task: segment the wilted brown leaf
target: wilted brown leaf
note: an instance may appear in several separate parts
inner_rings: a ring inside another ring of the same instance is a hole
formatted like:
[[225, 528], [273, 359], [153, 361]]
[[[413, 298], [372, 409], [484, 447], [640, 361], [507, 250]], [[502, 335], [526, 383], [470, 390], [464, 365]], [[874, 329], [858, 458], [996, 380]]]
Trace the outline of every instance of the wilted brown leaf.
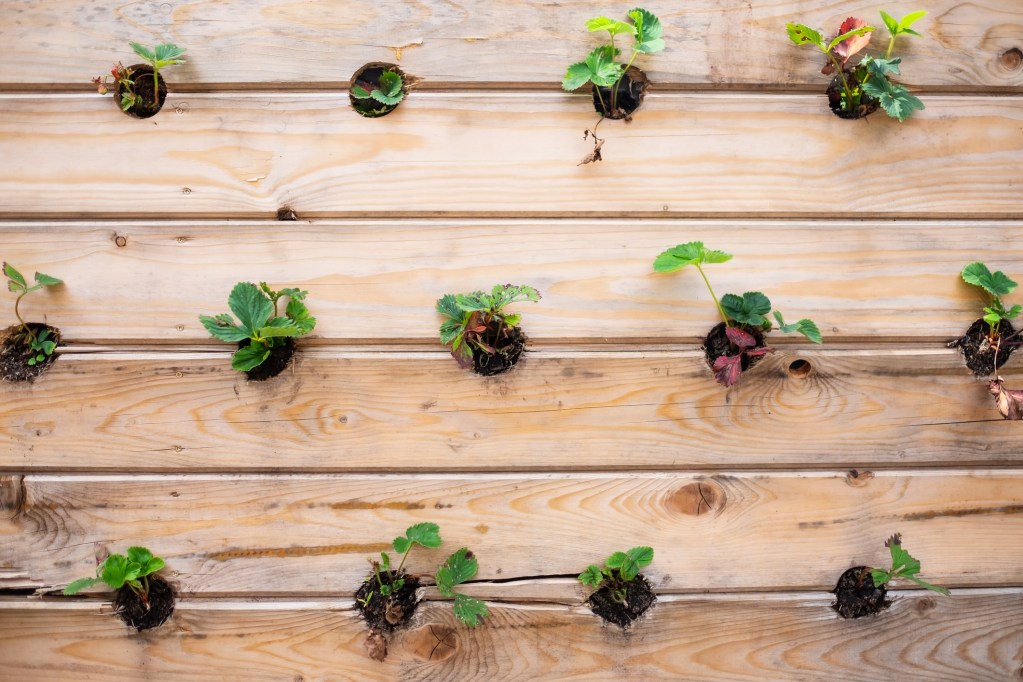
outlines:
[[400, 604], [390, 600], [386, 603], [385, 612], [385, 619], [389, 624], [394, 625], [399, 624], [404, 616], [404, 611]]
[[1019, 420], [1023, 419], [1023, 390], [1012, 390], [1004, 388], [1004, 381], [1000, 377], [989, 382], [989, 390], [995, 398], [998, 409], [1004, 418], [1008, 420]]
[[384, 661], [387, 655], [387, 644], [385, 639], [377, 629], [370, 630], [364, 643], [365, 648], [369, 657], [378, 661]]
[[602, 161], [601, 150], [604, 140], [595, 137], [595, 144], [594, 149], [579, 162], [576, 166], [584, 165], [590, 163]]

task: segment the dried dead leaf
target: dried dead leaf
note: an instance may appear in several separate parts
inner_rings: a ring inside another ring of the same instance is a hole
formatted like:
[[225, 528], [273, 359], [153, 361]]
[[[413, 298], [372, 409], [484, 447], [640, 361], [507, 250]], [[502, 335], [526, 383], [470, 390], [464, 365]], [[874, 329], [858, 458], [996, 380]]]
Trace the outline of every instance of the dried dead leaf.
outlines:
[[384, 661], [387, 655], [387, 644], [385, 639], [378, 630], [372, 629], [368, 634], [364, 644], [366, 650], [369, 657], [378, 661]]
[[404, 611], [400, 604], [390, 600], [386, 603], [385, 612], [385, 620], [391, 625], [395, 625], [399, 624], [404, 616]]
[[588, 136], [592, 135], [594, 143], [594, 147], [592, 151], [581, 160], [577, 165], [578, 166], [584, 165], [590, 163], [602, 161], [601, 149], [605, 140], [597, 137], [597, 135], [588, 129], [584, 133], [584, 140], [588, 138]]
[[997, 379], [989, 382], [989, 390], [995, 398], [998, 409], [1004, 418], [1008, 420], [1019, 420], [1023, 419], [1023, 390], [1012, 390], [1004, 388], [1004, 380], [999, 376]]

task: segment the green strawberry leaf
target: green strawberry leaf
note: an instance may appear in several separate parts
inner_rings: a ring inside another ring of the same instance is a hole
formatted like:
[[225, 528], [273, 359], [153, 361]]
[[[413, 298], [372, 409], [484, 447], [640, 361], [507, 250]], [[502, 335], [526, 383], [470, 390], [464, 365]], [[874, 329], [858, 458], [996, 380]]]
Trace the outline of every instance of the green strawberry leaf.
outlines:
[[787, 33], [790, 39], [794, 44], [799, 45], [812, 44], [817, 46], [823, 51], [825, 48], [821, 34], [817, 31], [807, 26], [789, 22], [786, 27]]
[[696, 241], [678, 245], [659, 254], [654, 262], [654, 271], [659, 272], [675, 272], [689, 265], [700, 265], [726, 262], [731, 259], [733, 255], [720, 251], [705, 249], [703, 242]]
[[627, 15], [635, 22], [636, 40], [633, 50], [647, 54], [658, 52], [664, 49], [666, 43], [662, 38], [662, 28], [660, 20], [653, 13], [641, 8], [637, 8], [630, 11]]
[[721, 307], [730, 318], [738, 323], [760, 327], [764, 325], [767, 320], [766, 315], [771, 311], [771, 303], [767, 296], [760, 292], [746, 292], [740, 297], [733, 294], [726, 294], [720, 299]]
[[86, 588], [94, 586], [103, 582], [103, 580], [96, 578], [82, 578], [76, 580], [71, 583], [63, 590], [63, 594], [68, 595], [74, 595]]
[[961, 273], [962, 279], [968, 283], [982, 288], [994, 297], [1000, 297], [1012, 293], [1018, 285], [1001, 271], [991, 272], [983, 262], [974, 262], [965, 266]]
[[232, 290], [228, 299], [228, 305], [239, 321], [239, 326], [247, 332], [250, 337], [255, 337], [258, 329], [265, 326], [273, 313], [273, 304], [265, 294], [254, 284], [247, 282], [239, 282]]
[[477, 627], [483, 619], [489, 615], [489, 611], [485, 603], [477, 599], [472, 598], [462, 594], [457, 594], [454, 596], [453, 609], [456, 617], [464, 624], [470, 627]]
[[594, 588], [598, 588], [604, 579], [603, 573], [599, 567], [593, 564], [592, 564], [587, 567], [585, 571], [578, 576], [578, 580], [584, 585], [589, 586]]
[[406, 532], [406, 537], [411, 541], [428, 548], [437, 548], [443, 543], [439, 533], [439, 527], [436, 523], [423, 522], [409, 527]]
[[625, 22], [602, 16], [588, 20], [586, 23], [586, 27], [590, 32], [607, 31], [613, 36], [618, 34], [625, 33], [635, 36], [637, 28], [632, 25]]
[[249, 333], [237, 326], [229, 314], [221, 314], [214, 317], [200, 315], [199, 320], [211, 335], [218, 339], [228, 342], [237, 342], [251, 337]]
[[270, 349], [260, 343], [254, 342], [247, 346], [241, 348], [232, 355], [232, 368], [238, 371], [250, 371], [264, 362], [270, 355]]
[[3, 262], [3, 272], [11, 281], [9, 284], [11, 292], [15, 292], [18, 290], [12, 287], [16, 284], [19, 285], [22, 289], [27, 288], [27, 283], [24, 277], [14, 266], [7, 262]]

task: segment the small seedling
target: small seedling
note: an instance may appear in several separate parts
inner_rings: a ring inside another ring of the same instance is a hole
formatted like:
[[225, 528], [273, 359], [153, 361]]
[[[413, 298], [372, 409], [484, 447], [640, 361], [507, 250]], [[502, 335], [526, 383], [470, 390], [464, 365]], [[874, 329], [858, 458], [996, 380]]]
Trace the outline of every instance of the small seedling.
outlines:
[[595, 590], [607, 587], [612, 600], [621, 605], [628, 606], [627, 598], [628, 586], [639, 574], [641, 569], [651, 564], [654, 556], [654, 551], [651, 547], [643, 546], [637, 546], [625, 552], [615, 552], [607, 559], [603, 568], [593, 564], [589, 565], [583, 573], [578, 576], [578, 580], [584, 585], [591, 587]]
[[950, 591], [944, 587], [933, 585], [915, 576], [921, 571], [920, 561], [911, 556], [902, 546], [901, 534], [896, 533], [885, 541], [885, 546], [889, 548], [891, 556], [892, 564], [890, 569], [871, 568], [869, 572], [875, 587], [886, 585], [893, 579], [897, 578], [909, 580], [927, 589], [948, 596]]
[[[698, 241], [678, 245], [661, 253], [654, 261], [653, 267], [656, 272], [675, 272], [691, 265], [699, 272], [723, 321], [732, 352], [716, 358], [713, 365], [716, 379], [726, 387], [736, 383], [741, 375], [743, 358], [758, 357], [774, 351], [770, 347], [756, 348], [757, 342], [749, 330], [758, 329], [768, 333], [773, 327], [768, 315], [772, 313], [772, 305], [768, 297], [760, 292], [747, 292], [741, 295], [727, 294], [718, 299], [703, 270], [704, 265], [728, 262], [733, 256], [722, 251], [706, 249], [703, 243]], [[774, 310], [773, 315], [781, 332], [801, 334], [814, 343], [820, 344], [824, 341], [817, 326], [812, 320], [804, 318], [793, 324], [786, 324], [781, 313]]]
[[[316, 319], [310, 315], [304, 300], [309, 292], [294, 288], [287, 288], [277, 291], [270, 289], [264, 281], [259, 286], [246, 282], [240, 282], [233, 289], [228, 300], [229, 307], [237, 318], [238, 323], [227, 313], [212, 317], [200, 314], [199, 319], [212, 336], [227, 342], [237, 342], [248, 340], [250, 344], [241, 348], [232, 356], [232, 367], [239, 371], [249, 371], [259, 366], [269, 357], [273, 349], [284, 345], [285, 339], [302, 336], [311, 332], [315, 327]], [[279, 302], [284, 296], [289, 298], [284, 315], [279, 315]]]
[[14, 311], [21, 328], [13, 335], [15, 339], [31, 349], [31, 353], [26, 362], [30, 367], [46, 361], [53, 353], [56, 347], [56, 343], [51, 337], [51, 331], [44, 329], [37, 335], [20, 315], [19, 307], [22, 299], [30, 293], [46, 287], [63, 284], [63, 281], [40, 272], [34, 274], [35, 285], [29, 286], [25, 277], [11, 264], [3, 262], [3, 271], [8, 280], [8, 288], [10, 292], [18, 294], [15, 303]]
[[506, 332], [519, 324], [522, 315], [505, 313], [504, 308], [517, 301], [539, 301], [540, 293], [531, 286], [506, 284], [494, 286], [489, 294], [482, 291], [476, 291], [469, 294], [446, 294], [436, 302], [436, 311], [447, 318], [440, 325], [440, 343], [451, 347], [451, 354], [462, 368], [473, 367], [473, 353], [477, 352], [493, 355], [505, 352]]
[[441, 595], [453, 599], [453, 608], [455, 615], [461, 622], [470, 627], [476, 627], [483, 619], [489, 615], [489, 611], [485, 603], [480, 600], [455, 592], [454, 588], [475, 576], [478, 571], [478, 562], [471, 551], [464, 547], [453, 553], [437, 571], [435, 577], [437, 588]]
[[137, 42], [131, 42], [130, 45], [135, 53], [153, 68], [153, 102], [145, 103], [136, 90], [137, 85], [132, 69], [119, 62], [112, 68], [110, 74], [91, 79], [100, 94], [106, 94], [111, 86], [120, 86], [121, 96], [120, 108], [126, 112], [137, 105], [144, 105], [150, 109], [158, 109], [160, 104], [159, 87], [159, 71], [169, 66], [184, 64], [182, 57], [186, 50], [170, 43], [160, 44], [151, 50]]
[[815, 45], [825, 56], [827, 61], [821, 72], [826, 75], [835, 75], [842, 87], [838, 107], [848, 118], [861, 116], [864, 95], [876, 100], [889, 116], [904, 122], [914, 111], [924, 109], [923, 103], [904, 86], [890, 80], [891, 75], [900, 75], [901, 58], [891, 57], [897, 36], [903, 35], [921, 35], [910, 27], [926, 15], [926, 11], [911, 12], [898, 21], [881, 10], [881, 17], [889, 33], [889, 43], [884, 57], [864, 56], [854, 68], [848, 68], [848, 60], [868, 46], [874, 27], [866, 25], [862, 20], [850, 16], [843, 22], [836, 36], [826, 41], [821, 32], [802, 24], [787, 23], [787, 34], [795, 45]]
[[392, 571], [391, 559], [388, 553], [382, 551], [380, 562], [372, 561], [373, 568], [377, 586], [369, 590], [363, 598], [358, 599], [364, 608], [368, 606], [374, 595], [378, 593], [384, 598], [389, 598], [405, 586], [405, 579], [401, 577], [404, 564], [412, 548], [417, 545], [427, 548], [438, 548], [443, 543], [439, 533], [439, 526], [434, 523], [424, 522], [409, 527], [404, 536], [396, 537], [393, 542], [394, 551], [402, 556], [399, 565]]
[[395, 70], [384, 70], [378, 80], [378, 87], [368, 91], [359, 85], [353, 85], [350, 91], [353, 97], [360, 100], [371, 99], [384, 105], [393, 106], [401, 102], [404, 96], [404, 83], [400, 74]]
[[1015, 319], [1023, 310], [1023, 306], [1017, 304], [1007, 309], [1004, 304], [1001, 297], [1012, 293], [1018, 284], [1001, 271], [991, 272], [983, 262], [974, 262], [965, 266], [961, 273], [962, 279], [967, 283], [981, 288], [991, 296], [991, 303], [983, 308], [983, 318], [989, 327], [989, 340], [993, 347], [997, 347], [999, 339], [999, 330], [1001, 321]]
[[[653, 13], [641, 8], [635, 8], [627, 13], [631, 23], [602, 16], [588, 20], [585, 25], [590, 32], [608, 32], [609, 42], [592, 50], [584, 61], [569, 65], [561, 85], [565, 91], [571, 92], [589, 83], [593, 85], [599, 105], [601, 117], [591, 131], [587, 129], [584, 138], [592, 134], [595, 148], [579, 165], [601, 160], [601, 148], [604, 140], [596, 136], [596, 129], [605, 117], [614, 119], [629, 118], [629, 113], [621, 107], [619, 102], [621, 82], [639, 54], [652, 54], [664, 49], [663, 31], [660, 20]], [[622, 50], [616, 45], [616, 35], [631, 36], [633, 41], [630, 58], [626, 64], [616, 61]], [[600, 88], [606, 88], [609, 93], [609, 101], [605, 102]]]
[[148, 612], [150, 606], [148, 577], [165, 567], [164, 559], [155, 556], [145, 547], [132, 547], [127, 550], [127, 555], [111, 554], [96, 568], [96, 578], [89, 577], [75, 580], [64, 589], [64, 595], [72, 595], [92, 586], [103, 583], [116, 590], [126, 586], [137, 595]]

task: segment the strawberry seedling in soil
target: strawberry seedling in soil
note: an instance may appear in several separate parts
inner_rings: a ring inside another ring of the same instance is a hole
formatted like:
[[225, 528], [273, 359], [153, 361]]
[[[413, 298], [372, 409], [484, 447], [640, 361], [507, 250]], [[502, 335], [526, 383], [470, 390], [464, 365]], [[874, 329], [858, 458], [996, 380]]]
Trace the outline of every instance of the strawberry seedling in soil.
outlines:
[[140, 631], [157, 627], [162, 624], [172, 615], [174, 608], [174, 591], [170, 584], [155, 574], [165, 566], [164, 559], [155, 556], [145, 547], [130, 547], [126, 555], [110, 554], [97, 566], [96, 577], [82, 578], [71, 583], [64, 591], [64, 595], [73, 595], [88, 587], [103, 583], [115, 590], [113, 603], [116, 612], [124, 623]]
[[108, 94], [110, 85], [114, 86], [115, 100], [125, 113], [137, 118], [148, 118], [158, 114], [165, 102], [168, 91], [166, 80], [160, 77], [161, 70], [169, 66], [184, 64], [183, 56], [186, 50], [173, 44], [162, 44], [150, 49], [136, 42], [129, 43], [134, 52], [147, 62], [124, 67], [120, 62], [112, 68], [110, 74], [92, 79], [100, 94]]
[[440, 327], [440, 339], [443, 344], [451, 347], [451, 354], [462, 368], [471, 368], [479, 375], [488, 376], [503, 372], [515, 365], [523, 353], [526, 337], [518, 325], [522, 315], [505, 313], [505, 307], [517, 301], [539, 301], [540, 293], [527, 285], [495, 285], [490, 293], [476, 291], [469, 294], [446, 294], [436, 302], [436, 311], [446, 317]]
[[651, 547], [639, 546], [624, 552], [615, 552], [607, 559], [603, 568], [593, 564], [577, 577], [581, 583], [595, 589], [587, 600], [592, 611], [604, 620], [626, 628], [637, 618], [653, 605], [656, 600], [656, 596], [645, 577], [638, 571], [652, 563], [654, 552]]
[[384, 116], [392, 112], [407, 95], [411, 79], [396, 65], [379, 62], [374, 62], [364, 66], [353, 75], [349, 92], [350, 102], [355, 111], [364, 117], [375, 118]]
[[890, 569], [883, 569], [861, 566], [850, 568], [841, 575], [832, 593], [836, 595], [836, 600], [831, 606], [842, 618], [853, 619], [876, 614], [889, 607], [892, 602], [887, 597], [887, 585], [893, 578], [900, 578], [912, 581], [925, 588], [947, 596], [950, 592], [945, 588], [931, 584], [917, 577], [921, 569], [920, 562], [901, 547], [901, 534], [895, 534], [884, 543], [891, 553], [892, 565]]
[[35, 284], [30, 285], [25, 277], [11, 264], [3, 263], [3, 272], [7, 278], [8, 290], [18, 295], [15, 301], [14, 310], [18, 323], [7, 328], [0, 332], [0, 376], [4, 381], [19, 382], [30, 382], [49, 368], [50, 364], [57, 358], [54, 352], [60, 341], [60, 332], [57, 328], [41, 323], [25, 322], [20, 313], [20, 302], [29, 294], [42, 289], [62, 284], [62, 280], [37, 272], [34, 276]]
[[963, 336], [948, 343], [948, 347], [961, 349], [968, 367], [978, 377], [992, 376], [1008, 359], [1021, 342], [1010, 321], [1023, 312], [1023, 306], [1018, 304], [1006, 308], [1001, 298], [1015, 291], [1018, 284], [1001, 271], [991, 272], [984, 263], [974, 262], [965, 266], [960, 274], [964, 281], [985, 291], [989, 300], [983, 308], [984, 315], [971, 324]]

